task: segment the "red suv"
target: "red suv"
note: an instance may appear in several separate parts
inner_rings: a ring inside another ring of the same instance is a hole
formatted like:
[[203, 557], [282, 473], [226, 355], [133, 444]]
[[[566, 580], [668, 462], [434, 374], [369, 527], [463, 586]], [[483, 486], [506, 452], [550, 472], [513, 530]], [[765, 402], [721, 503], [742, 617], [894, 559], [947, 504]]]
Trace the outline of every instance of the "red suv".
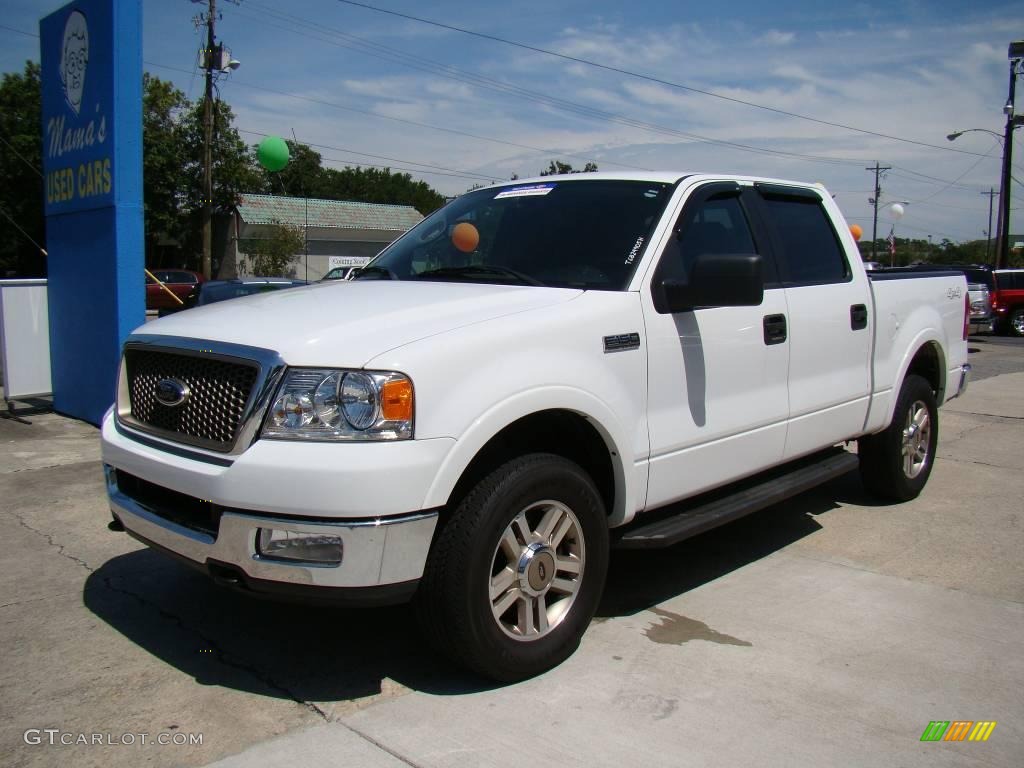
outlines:
[[[202, 275], [192, 271], [180, 269], [155, 269], [150, 272], [165, 285], [168, 290], [183, 301], [196, 286], [204, 281]], [[183, 304], [177, 301], [163, 288], [147, 275], [145, 279], [146, 285], [146, 309], [183, 309]]]
[[1024, 269], [1014, 269], [1010, 270], [993, 270], [995, 284], [991, 295], [996, 331], [1004, 334], [1008, 332], [1018, 336], [1024, 336]]

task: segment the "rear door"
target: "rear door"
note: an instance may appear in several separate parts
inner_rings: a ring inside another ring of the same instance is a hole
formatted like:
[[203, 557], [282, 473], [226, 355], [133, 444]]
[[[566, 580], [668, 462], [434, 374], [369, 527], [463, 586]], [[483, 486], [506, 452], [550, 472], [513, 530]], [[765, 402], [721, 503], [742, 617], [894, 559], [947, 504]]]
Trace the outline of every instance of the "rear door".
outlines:
[[788, 460], [861, 433], [870, 401], [871, 343], [873, 336], [870, 289], [863, 271], [853, 269], [821, 195], [811, 189], [771, 184], [757, 184], [757, 207], [764, 222], [786, 294], [789, 317], [789, 389], [790, 419], [784, 454]]

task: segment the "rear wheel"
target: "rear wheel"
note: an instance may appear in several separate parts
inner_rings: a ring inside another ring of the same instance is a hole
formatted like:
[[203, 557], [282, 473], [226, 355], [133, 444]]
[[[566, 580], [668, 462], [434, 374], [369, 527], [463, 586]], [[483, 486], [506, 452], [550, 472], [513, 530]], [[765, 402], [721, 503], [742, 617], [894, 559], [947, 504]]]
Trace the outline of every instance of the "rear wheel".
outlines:
[[1012, 311], [1008, 322], [1008, 326], [1011, 333], [1016, 336], [1024, 336], [1024, 308], [1017, 308]]
[[558, 664], [574, 652], [597, 607], [605, 579], [608, 560], [608, 532], [604, 505], [591, 479], [578, 465], [555, 455], [533, 454], [510, 461], [487, 476], [458, 504], [434, 542], [416, 600], [420, 621], [435, 646], [456, 661], [486, 676], [505, 682], [529, 678]]
[[934, 394], [929, 383], [922, 377], [912, 374], [906, 377], [901, 388], [892, 422], [884, 432], [862, 438], [858, 441], [858, 454], [860, 462], [860, 472], [864, 485], [871, 493], [880, 497], [901, 501], [914, 499], [925, 486], [933, 466], [938, 434], [937, 408]]

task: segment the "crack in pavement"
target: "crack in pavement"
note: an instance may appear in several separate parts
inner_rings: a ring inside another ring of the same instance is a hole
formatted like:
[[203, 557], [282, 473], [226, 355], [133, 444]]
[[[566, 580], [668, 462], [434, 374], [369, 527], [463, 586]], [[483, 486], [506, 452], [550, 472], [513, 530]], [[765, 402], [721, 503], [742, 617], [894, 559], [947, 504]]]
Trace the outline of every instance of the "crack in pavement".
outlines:
[[936, 458], [946, 461], [950, 461], [954, 463], [971, 464], [1010, 471], [1018, 471], [1018, 468], [975, 460], [961, 459], [946, 455], [937, 454]]
[[95, 573], [95, 569], [86, 562], [80, 558], [67, 552], [64, 546], [55, 542], [53, 536], [37, 529], [30, 525], [16, 512], [9, 512], [9, 514], [15, 518], [21, 526], [33, 533], [43, 538], [47, 541], [48, 545], [57, 549], [58, 554], [75, 563], [91, 573]]
[[960, 415], [969, 415], [996, 419], [1019, 420], [1024, 420], [1024, 416], [1018, 416], [1002, 415], [964, 411], [950, 411], [950, 413], [954, 413]]
[[2, 604], [0, 604], [0, 609], [32, 603], [45, 601], [61, 597], [67, 597], [77, 595], [79, 592], [66, 592], [64, 593], [58, 593], [54, 595], [48, 595], [41, 597], [18, 600]]

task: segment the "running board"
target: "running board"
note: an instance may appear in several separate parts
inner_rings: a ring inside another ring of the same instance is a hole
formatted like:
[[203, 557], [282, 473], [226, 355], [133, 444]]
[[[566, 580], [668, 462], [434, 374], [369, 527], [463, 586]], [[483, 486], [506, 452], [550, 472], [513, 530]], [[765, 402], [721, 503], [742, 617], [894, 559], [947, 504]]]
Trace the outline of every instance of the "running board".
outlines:
[[767, 479], [757, 478], [737, 491], [694, 506], [688, 506], [667, 517], [661, 515], [658, 520], [625, 529], [613, 546], [622, 549], [646, 549], [668, 547], [689, 538], [787, 499], [856, 469], [858, 465], [858, 457], [841, 449], [783, 468], [781, 475], [777, 469]]

